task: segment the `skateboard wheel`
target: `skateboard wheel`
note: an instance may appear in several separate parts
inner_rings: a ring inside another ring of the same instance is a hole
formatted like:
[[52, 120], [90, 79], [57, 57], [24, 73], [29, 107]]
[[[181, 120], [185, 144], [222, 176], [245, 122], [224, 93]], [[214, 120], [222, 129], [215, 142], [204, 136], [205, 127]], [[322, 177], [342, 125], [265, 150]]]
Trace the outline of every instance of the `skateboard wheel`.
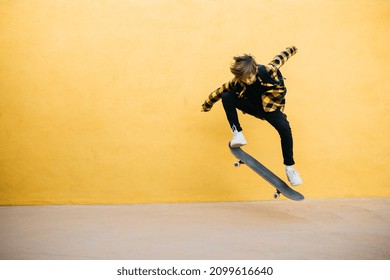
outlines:
[[238, 168], [239, 166], [240, 168], [241, 163], [240, 162], [236, 162], [235, 161], [234, 166]]
[[280, 197], [280, 193], [279, 192], [275, 192], [277, 193], [274, 193], [274, 199], [278, 199]]

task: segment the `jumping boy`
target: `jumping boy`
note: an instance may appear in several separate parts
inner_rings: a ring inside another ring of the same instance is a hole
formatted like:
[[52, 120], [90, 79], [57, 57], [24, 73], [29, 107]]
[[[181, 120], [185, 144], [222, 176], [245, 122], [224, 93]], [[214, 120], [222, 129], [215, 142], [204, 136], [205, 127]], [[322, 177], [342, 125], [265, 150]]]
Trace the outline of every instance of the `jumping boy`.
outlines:
[[298, 172], [294, 169], [293, 146], [293, 140], [290, 125], [284, 113], [286, 89], [284, 83], [284, 79], [279, 69], [289, 58], [297, 52], [297, 48], [292, 46], [277, 54], [269, 64], [265, 65], [257, 64], [253, 56], [246, 54], [234, 57], [234, 61], [229, 69], [235, 77], [211, 93], [202, 105], [202, 112], [209, 112], [214, 104], [221, 99], [233, 135], [230, 145], [233, 149], [247, 144], [238, 118], [237, 109], [243, 112], [268, 122], [278, 131], [281, 139], [281, 144], [286, 174], [289, 181], [292, 186], [302, 185], [302, 180]]

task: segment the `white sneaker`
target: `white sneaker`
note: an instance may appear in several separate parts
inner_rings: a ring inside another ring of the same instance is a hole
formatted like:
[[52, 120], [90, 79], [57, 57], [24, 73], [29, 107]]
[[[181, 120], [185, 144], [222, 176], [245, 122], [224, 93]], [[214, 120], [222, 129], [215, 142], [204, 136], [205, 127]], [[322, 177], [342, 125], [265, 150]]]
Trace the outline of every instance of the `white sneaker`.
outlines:
[[299, 174], [293, 167], [294, 166], [286, 166], [285, 169], [288, 180], [292, 186], [297, 186], [302, 184], [303, 182]]
[[247, 142], [242, 132], [241, 131], [239, 132], [235, 130], [233, 132], [233, 138], [230, 143], [230, 147], [233, 148], [237, 148], [243, 146], [247, 144]]

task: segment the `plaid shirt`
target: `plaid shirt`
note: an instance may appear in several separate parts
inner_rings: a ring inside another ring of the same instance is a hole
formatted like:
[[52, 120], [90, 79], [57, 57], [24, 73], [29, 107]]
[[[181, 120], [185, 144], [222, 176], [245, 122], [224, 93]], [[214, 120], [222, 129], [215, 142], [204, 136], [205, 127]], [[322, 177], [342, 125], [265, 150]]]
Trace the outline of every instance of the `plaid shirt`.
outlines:
[[[294, 46], [287, 48], [283, 51], [275, 56], [269, 64], [265, 65], [258, 65], [258, 69], [257, 78], [262, 86], [266, 88], [265, 92], [262, 95], [262, 105], [265, 112], [273, 112], [279, 108], [282, 112], [284, 110], [286, 89], [283, 77], [279, 69], [289, 58], [297, 52], [297, 48]], [[221, 99], [223, 92], [227, 91], [231, 91], [237, 94], [241, 98], [245, 97], [246, 86], [244, 83], [233, 78], [232, 80], [224, 84], [209, 95], [202, 106], [202, 111], [209, 111], [215, 103]]]

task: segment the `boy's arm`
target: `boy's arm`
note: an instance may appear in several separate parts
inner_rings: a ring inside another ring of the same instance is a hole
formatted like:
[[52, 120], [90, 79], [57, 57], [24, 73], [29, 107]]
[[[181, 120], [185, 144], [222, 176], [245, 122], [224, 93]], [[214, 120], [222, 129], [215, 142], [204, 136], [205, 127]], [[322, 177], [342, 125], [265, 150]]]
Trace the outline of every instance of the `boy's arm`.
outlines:
[[221, 99], [223, 91], [224, 92], [232, 88], [233, 84], [233, 80], [227, 82], [217, 89], [210, 94], [202, 105], [202, 112], [207, 112], [211, 110], [214, 104], [215, 103]]
[[273, 67], [277, 70], [278, 69], [292, 56], [297, 53], [298, 49], [294, 46], [290, 46], [292, 47], [287, 47], [285, 50], [275, 56], [271, 62], [267, 65]]

